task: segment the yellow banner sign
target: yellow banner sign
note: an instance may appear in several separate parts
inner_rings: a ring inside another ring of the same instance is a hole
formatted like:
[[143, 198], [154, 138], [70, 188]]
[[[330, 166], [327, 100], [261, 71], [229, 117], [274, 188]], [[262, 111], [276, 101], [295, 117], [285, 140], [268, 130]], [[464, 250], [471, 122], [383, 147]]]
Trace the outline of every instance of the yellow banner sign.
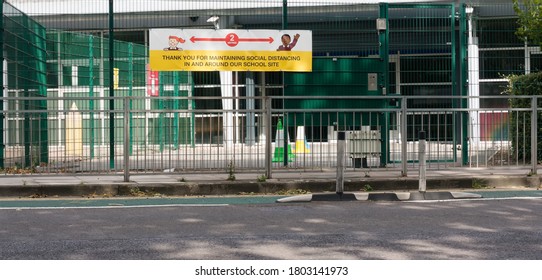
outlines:
[[152, 29], [151, 33], [150, 50], [150, 66], [153, 71], [284, 71], [307, 72], [312, 71], [312, 35], [311, 31], [290, 30], [286, 31], [270, 30], [207, 30], [187, 29], [183, 30], [175, 29]]

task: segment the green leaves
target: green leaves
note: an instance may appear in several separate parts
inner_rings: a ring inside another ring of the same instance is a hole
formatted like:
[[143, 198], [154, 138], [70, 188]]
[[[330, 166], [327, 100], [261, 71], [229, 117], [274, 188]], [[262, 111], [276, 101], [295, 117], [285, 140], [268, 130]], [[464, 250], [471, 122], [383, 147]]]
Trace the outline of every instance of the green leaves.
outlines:
[[542, 0], [513, 0], [514, 8], [515, 13], [519, 16], [518, 21], [519, 26], [516, 32], [517, 36], [523, 40], [535, 44], [542, 45]]

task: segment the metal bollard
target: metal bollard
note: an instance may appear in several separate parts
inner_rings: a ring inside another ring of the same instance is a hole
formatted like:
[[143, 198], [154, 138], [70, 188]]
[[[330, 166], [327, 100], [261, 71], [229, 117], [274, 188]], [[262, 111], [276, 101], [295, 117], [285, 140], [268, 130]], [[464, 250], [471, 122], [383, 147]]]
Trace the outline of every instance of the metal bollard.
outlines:
[[343, 130], [342, 132], [338, 132], [337, 151], [337, 160], [336, 183], [336, 193], [341, 197], [344, 192], [344, 161], [346, 141], [345, 137], [345, 133]]
[[419, 156], [419, 192], [425, 193], [426, 191], [426, 134], [423, 130], [419, 132], [419, 150], [418, 148]]

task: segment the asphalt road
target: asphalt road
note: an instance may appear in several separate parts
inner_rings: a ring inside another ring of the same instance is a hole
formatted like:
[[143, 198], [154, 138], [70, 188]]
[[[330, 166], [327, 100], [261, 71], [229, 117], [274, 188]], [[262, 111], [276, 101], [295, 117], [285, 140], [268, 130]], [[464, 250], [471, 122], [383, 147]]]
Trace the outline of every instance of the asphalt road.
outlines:
[[467, 200], [423, 202], [321, 202], [286, 204], [269, 203], [251, 204], [180, 204], [176, 206], [140, 207], [130, 208], [112, 204], [105, 208], [84, 207], [44, 208], [0, 208], [0, 259], [100, 259], [104, 260], [121, 259], [331, 259], [433, 260], [448, 259], [482, 260], [489, 259], [542, 259], [542, 198], [527, 199]]

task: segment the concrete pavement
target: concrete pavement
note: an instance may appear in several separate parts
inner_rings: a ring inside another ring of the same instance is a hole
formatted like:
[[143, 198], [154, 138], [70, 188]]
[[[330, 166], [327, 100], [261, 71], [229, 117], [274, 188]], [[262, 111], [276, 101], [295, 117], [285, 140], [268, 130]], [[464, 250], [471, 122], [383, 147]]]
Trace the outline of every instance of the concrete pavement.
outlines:
[[[124, 182], [124, 174], [91, 175], [75, 174], [50, 175], [46, 174], [0, 175], [0, 197], [48, 197], [87, 196], [91, 197], [132, 196], [184, 196], [260, 194], [289, 195], [324, 192], [335, 192], [336, 176], [335, 169], [318, 171], [288, 170], [273, 170], [272, 179], [262, 180], [263, 173], [253, 172], [235, 173], [235, 181], [227, 180], [229, 174], [225, 172], [206, 172], [192, 173], [178, 172], [131, 175], [129, 182]], [[540, 175], [532, 175], [524, 168], [511, 168], [451, 168], [444, 170], [427, 170], [427, 191], [457, 190], [476, 191], [501, 189], [506, 190], [536, 190], [540, 188]], [[419, 181], [417, 172], [411, 172], [405, 177], [401, 176], [400, 171], [395, 169], [378, 168], [369, 170], [346, 170], [344, 174], [345, 179], [344, 192], [366, 192], [417, 191]]]

